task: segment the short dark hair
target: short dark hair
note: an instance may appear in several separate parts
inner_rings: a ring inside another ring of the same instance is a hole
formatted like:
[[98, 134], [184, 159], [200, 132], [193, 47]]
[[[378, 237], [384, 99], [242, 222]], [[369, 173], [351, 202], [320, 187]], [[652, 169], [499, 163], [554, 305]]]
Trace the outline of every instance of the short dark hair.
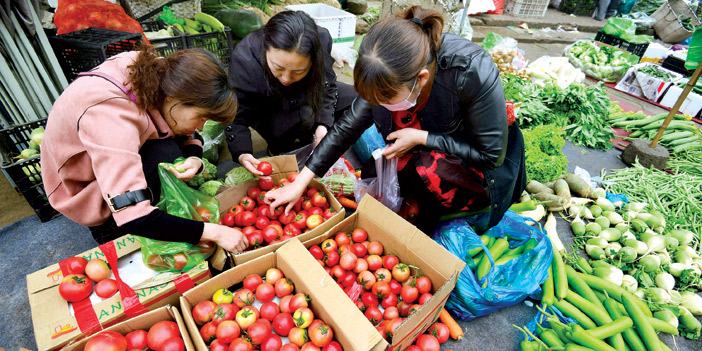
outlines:
[[441, 46], [441, 34], [444, 22], [443, 17], [439, 12], [422, 8], [418, 6], [414, 6], [393, 16], [384, 18], [373, 25], [363, 40], [359, 50], [359, 56], [354, 69], [354, 86], [359, 95], [370, 103], [374, 105], [391, 100], [398, 93], [398, 89], [404, 85], [409, 88], [417, 77], [418, 72], [435, 58]]
[[[316, 116], [322, 108], [324, 93], [324, 54], [316, 23], [308, 14], [302, 11], [282, 11], [271, 18], [263, 28], [264, 60], [266, 56], [266, 52], [271, 48], [297, 53], [311, 58], [311, 67], [305, 79], [308, 83], [307, 92], [308, 103]], [[273, 76], [266, 63], [266, 72], [268, 76]]]

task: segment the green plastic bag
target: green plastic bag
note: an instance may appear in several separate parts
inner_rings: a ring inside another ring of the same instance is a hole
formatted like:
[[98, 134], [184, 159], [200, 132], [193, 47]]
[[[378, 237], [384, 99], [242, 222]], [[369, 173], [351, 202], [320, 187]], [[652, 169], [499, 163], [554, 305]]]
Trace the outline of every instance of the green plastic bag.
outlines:
[[618, 37], [622, 37], [628, 35], [636, 35], [636, 26], [633, 20], [617, 17], [611, 17], [607, 20], [607, 24], [601, 29], [604, 33]]
[[503, 40], [502, 36], [496, 33], [492, 32], [489, 32], [485, 37], [481, 44], [482, 48], [486, 51], [488, 52]]
[[[176, 169], [176, 165], [185, 159], [179, 158], [172, 163], [159, 163], [159, 177], [161, 181], [161, 196], [157, 206], [161, 210], [169, 214], [183, 218], [212, 223], [219, 223], [219, 204], [217, 199], [191, 188], [184, 182], [178, 179], [169, 170]], [[216, 246], [213, 242], [202, 241], [197, 245], [181, 242], [172, 242], [162, 241], [136, 236], [141, 244], [142, 259], [146, 266], [158, 272], [183, 272], [189, 270], [202, 262], [213, 254]]]
[[689, 70], [695, 70], [702, 60], [702, 31], [700, 26], [694, 33], [692, 37], [687, 56], [685, 64], [685, 68]]

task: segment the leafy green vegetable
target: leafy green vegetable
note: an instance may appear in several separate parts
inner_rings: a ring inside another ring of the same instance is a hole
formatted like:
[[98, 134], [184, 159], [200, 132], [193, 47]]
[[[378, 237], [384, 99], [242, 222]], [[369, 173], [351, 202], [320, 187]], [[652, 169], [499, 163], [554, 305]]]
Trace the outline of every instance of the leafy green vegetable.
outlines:
[[607, 46], [599, 47], [591, 41], [580, 40], [566, 48], [564, 55], [568, 58], [570, 63], [577, 68], [583, 70], [585, 74], [593, 78], [607, 82], [615, 82], [629, 68], [631, 64], [638, 62], [638, 57], [627, 53], [621, 50]]
[[671, 74], [665, 71], [659, 69], [652, 65], [648, 65], [638, 69], [637, 71], [647, 75], [651, 77], [660, 79], [665, 81], [669, 81], [673, 78]]
[[187, 182], [189, 186], [198, 188], [207, 181], [211, 180], [216, 179], [217, 166], [210, 163], [207, 159], [203, 158], [202, 160], [203, 164], [203, 168], [202, 172], [193, 177], [191, 180]]
[[631, 11], [633, 13], [639, 12], [643, 12], [650, 16], [652, 14], [661, 6], [667, 1], [665, 0], [638, 0], [632, 8]]
[[219, 187], [223, 185], [224, 183], [218, 180], [209, 180], [204, 183], [200, 186], [198, 190], [203, 193], [209, 196], [215, 196]]
[[232, 185], [237, 185], [245, 182], [251, 179], [255, 179], [255, 176], [243, 167], [237, 167], [226, 173], [225, 184]]
[[566, 173], [568, 161], [561, 149], [566, 144], [563, 135], [565, 134], [563, 130], [553, 125], [541, 125], [524, 131], [525, 153], [527, 180], [536, 180], [543, 183], [557, 178]]

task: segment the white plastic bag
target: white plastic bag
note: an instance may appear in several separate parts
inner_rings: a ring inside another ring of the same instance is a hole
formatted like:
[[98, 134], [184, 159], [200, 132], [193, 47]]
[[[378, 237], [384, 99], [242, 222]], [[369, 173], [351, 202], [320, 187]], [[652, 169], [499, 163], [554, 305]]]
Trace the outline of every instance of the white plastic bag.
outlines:
[[359, 202], [365, 194], [369, 194], [393, 211], [396, 212], [401, 208], [402, 201], [397, 173], [398, 163], [398, 159], [394, 158], [388, 161], [382, 154], [385, 148], [381, 149], [377, 149], [371, 154], [375, 161], [376, 169], [376, 178], [363, 179], [356, 182], [354, 188], [355, 197]]
[[338, 159], [326, 173], [323, 177], [317, 179], [320, 183], [324, 184], [326, 188], [330, 190], [330, 192], [336, 196], [346, 196], [354, 194], [354, 191], [358, 180], [352, 170], [352, 166], [343, 157]]

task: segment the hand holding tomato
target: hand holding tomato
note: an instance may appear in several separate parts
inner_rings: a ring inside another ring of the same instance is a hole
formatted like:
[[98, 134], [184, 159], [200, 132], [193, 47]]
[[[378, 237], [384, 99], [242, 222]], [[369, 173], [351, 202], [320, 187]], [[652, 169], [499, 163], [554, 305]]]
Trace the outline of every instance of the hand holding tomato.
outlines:
[[275, 190], [267, 192], [265, 196], [265, 203], [270, 205], [272, 212], [277, 206], [285, 205], [284, 214], [288, 214], [295, 204], [298, 201], [305, 191], [307, 186], [316, 175], [309, 168], [305, 167], [295, 178], [293, 182], [285, 186]]
[[244, 168], [255, 176], [260, 179], [272, 179], [266, 175], [257, 168], [261, 162], [251, 154], [247, 153], [239, 156], [238, 161]]

